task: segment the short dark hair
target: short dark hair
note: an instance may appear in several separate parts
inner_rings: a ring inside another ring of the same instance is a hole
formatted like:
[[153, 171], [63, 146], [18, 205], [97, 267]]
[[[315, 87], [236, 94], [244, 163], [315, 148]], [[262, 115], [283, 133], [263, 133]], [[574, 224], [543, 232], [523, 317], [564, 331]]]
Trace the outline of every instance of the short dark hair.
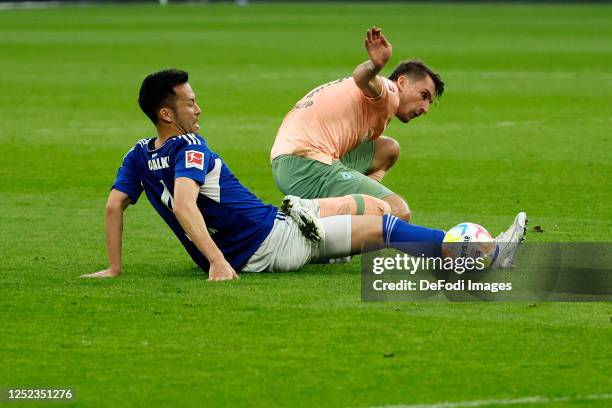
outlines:
[[188, 82], [188, 73], [184, 71], [176, 69], [166, 69], [148, 75], [143, 81], [140, 89], [138, 102], [141, 109], [150, 119], [156, 126], [158, 122], [158, 112], [161, 107], [168, 104], [174, 107], [176, 100], [176, 94], [173, 88], [178, 85]]
[[413, 79], [419, 80], [424, 78], [427, 74], [431, 78], [434, 83], [435, 87], [436, 98], [440, 98], [444, 91], [444, 83], [439, 75], [434, 72], [423, 62], [419, 60], [410, 60], [408, 61], [403, 61], [397, 66], [389, 77], [390, 80], [397, 81], [401, 75], [405, 75]]

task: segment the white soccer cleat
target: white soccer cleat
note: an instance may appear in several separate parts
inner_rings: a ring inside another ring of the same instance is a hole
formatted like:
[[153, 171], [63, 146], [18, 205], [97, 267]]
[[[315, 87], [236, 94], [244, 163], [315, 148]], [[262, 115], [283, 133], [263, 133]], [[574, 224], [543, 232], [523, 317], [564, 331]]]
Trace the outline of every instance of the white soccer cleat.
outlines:
[[314, 200], [302, 199], [295, 196], [284, 196], [280, 209], [282, 212], [290, 217], [295, 221], [305, 238], [313, 242], [319, 242], [325, 239], [325, 232], [318, 218], [319, 210], [318, 203]]
[[507, 269], [513, 267], [513, 260], [518, 246], [524, 239], [526, 232], [526, 226], [528, 222], [527, 216], [525, 212], [519, 212], [516, 217], [512, 225], [505, 231], [496, 237], [497, 248], [496, 252], [497, 254], [490, 266], [491, 268], [502, 269]]
[[318, 200], [314, 199], [305, 199], [292, 195], [288, 195], [283, 198], [281, 206], [281, 211], [289, 216], [291, 208], [296, 207], [306, 207], [318, 217], [320, 217], [320, 208]]
[[352, 256], [347, 256], [345, 257], [339, 258], [335, 258], [329, 259], [329, 263], [332, 264], [341, 264], [352, 263]]

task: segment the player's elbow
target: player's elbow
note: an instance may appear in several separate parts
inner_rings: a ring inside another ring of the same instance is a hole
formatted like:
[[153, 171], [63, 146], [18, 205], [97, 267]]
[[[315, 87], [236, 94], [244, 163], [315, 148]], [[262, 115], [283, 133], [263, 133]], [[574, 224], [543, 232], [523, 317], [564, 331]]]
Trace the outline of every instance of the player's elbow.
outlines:
[[175, 216], [180, 219], [181, 217], [182, 216], [187, 213], [187, 209], [185, 205], [180, 203], [175, 202], [172, 208], [172, 210]]
[[129, 202], [126, 202], [118, 200], [113, 200], [109, 199], [106, 205], [105, 210], [106, 214], [118, 214], [122, 213], [129, 204]]
[[116, 189], [112, 189], [108, 197], [106, 208], [106, 213], [121, 213], [130, 205], [131, 201], [130, 197], [125, 193]]
[[185, 200], [175, 200], [174, 204], [172, 209], [176, 217], [180, 219], [188, 214], [193, 210], [194, 205], [195, 204]]
[[378, 77], [373, 73], [359, 66], [354, 71], [352, 77], [354, 79], [355, 83], [362, 93], [368, 97], [372, 98], [376, 98], [380, 96], [382, 89], [380, 85]]
[[361, 69], [359, 65], [352, 73], [352, 77], [358, 87], [363, 90], [364, 88], [368, 86], [369, 79], [363, 69]]

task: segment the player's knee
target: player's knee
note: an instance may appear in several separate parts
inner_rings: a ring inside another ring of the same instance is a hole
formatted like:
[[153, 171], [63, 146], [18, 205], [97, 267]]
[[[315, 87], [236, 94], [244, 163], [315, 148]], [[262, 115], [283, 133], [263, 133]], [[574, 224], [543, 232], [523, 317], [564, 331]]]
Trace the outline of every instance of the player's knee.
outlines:
[[407, 222], [409, 222], [411, 219], [411, 214], [410, 210], [399, 210], [401, 211], [392, 212], [392, 214], [401, 219]]
[[391, 138], [386, 137], [381, 145], [376, 147], [379, 149], [380, 155], [386, 164], [386, 168], [393, 166], [398, 159], [400, 155], [400, 147], [399, 143], [395, 140]]
[[384, 198], [384, 201], [390, 205], [391, 210], [391, 214], [403, 220], [408, 222], [411, 218], [411, 212], [409, 206], [403, 198], [396, 194], [392, 194]]
[[390, 204], [385, 201], [375, 197], [363, 194], [360, 194], [361, 200], [362, 198], [364, 204], [364, 208], [363, 215], [381, 215], [388, 214], [392, 213]]
[[405, 202], [403, 206], [391, 206], [391, 214], [407, 222], [411, 221], [411, 211]]
[[382, 204], [381, 204], [383, 207], [383, 215], [386, 214], [391, 214], [391, 206], [386, 202], [382, 200], [380, 200]]

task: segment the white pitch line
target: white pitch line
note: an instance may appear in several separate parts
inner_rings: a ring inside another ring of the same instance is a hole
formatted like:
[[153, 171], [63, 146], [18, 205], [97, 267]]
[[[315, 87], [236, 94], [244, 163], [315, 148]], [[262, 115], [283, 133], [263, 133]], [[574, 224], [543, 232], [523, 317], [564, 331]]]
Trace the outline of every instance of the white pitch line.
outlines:
[[63, 5], [70, 4], [70, 2], [58, 1], [37, 2], [29, 1], [22, 2], [14, 2], [0, 3], [0, 10], [30, 9], [39, 9], [54, 8], [59, 7]]
[[501, 405], [528, 404], [540, 404], [560, 402], [580, 401], [589, 400], [607, 400], [612, 399], [612, 394], [594, 394], [594, 395], [570, 397], [557, 397], [553, 398], [540, 396], [526, 397], [514, 399], [503, 399], [481, 400], [454, 402], [444, 402], [429, 404], [423, 404], [403, 405], [405, 404], [394, 405], [376, 406], [371, 408], [464, 408]]

